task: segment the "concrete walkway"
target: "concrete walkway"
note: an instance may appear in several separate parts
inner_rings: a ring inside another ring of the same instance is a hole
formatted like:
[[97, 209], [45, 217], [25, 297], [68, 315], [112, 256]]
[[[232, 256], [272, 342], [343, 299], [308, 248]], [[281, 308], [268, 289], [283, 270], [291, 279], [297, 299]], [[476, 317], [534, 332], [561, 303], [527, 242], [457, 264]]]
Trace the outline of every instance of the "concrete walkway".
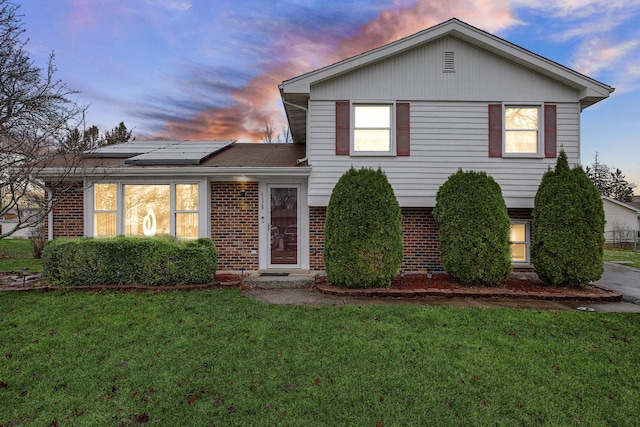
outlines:
[[273, 304], [320, 306], [325, 305], [386, 305], [441, 306], [474, 307], [479, 308], [502, 307], [521, 309], [581, 310], [587, 312], [611, 312], [640, 313], [640, 271], [625, 266], [611, 265], [605, 262], [605, 275], [596, 283], [600, 286], [622, 293], [624, 302], [604, 303], [597, 303], [573, 301], [556, 301], [498, 298], [442, 298], [436, 297], [414, 298], [383, 298], [335, 296], [321, 293], [312, 289], [313, 281], [313, 275], [292, 275], [285, 277], [265, 277], [253, 276], [245, 280], [245, 284], [250, 286], [244, 293], [247, 298]]

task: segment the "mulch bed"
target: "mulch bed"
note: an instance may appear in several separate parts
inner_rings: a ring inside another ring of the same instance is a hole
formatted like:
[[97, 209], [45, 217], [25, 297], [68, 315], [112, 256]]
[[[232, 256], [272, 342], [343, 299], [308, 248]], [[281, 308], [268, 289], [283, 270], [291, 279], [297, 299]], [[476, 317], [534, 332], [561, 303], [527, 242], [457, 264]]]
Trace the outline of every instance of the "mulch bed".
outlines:
[[504, 281], [499, 285], [494, 287], [474, 286], [457, 283], [451, 276], [444, 274], [435, 274], [430, 278], [425, 274], [408, 274], [403, 277], [398, 276], [392, 280], [390, 288], [362, 289], [353, 289], [334, 286], [327, 281], [325, 276], [316, 278], [315, 288], [322, 293], [340, 296], [371, 297], [402, 297], [406, 298], [419, 297], [476, 298], [513, 298], [547, 300], [562, 300], [604, 302], [618, 302], [622, 300], [622, 294], [593, 285], [589, 285], [586, 289], [566, 288], [555, 288], [544, 286], [541, 280], [512, 277]]

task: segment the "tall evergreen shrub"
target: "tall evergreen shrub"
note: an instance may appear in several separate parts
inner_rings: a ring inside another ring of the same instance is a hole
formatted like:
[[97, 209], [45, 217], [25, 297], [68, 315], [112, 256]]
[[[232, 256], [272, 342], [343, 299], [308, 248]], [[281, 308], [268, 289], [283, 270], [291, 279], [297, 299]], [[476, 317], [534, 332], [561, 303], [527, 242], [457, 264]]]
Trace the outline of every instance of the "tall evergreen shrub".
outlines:
[[351, 168], [340, 179], [334, 188], [327, 209], [325, 227], [324, 261], [328, 281], [339, 286], [367, 288], [389, 286], [391, 280], [397, 273], [403, 259], [402, 226], [401, 210], [391, 186], [382, 170], [362, 169], [358, 170]]
[[510, 248], [510, 222], [499, 184], [484, 172], [460, 171], [450, 176], [440, 188], [436, 197], [436, 206], [433, 212], [439, 227], [439, 248], [442, 265], [448, 273], [465, 284], [475, 283], [495, 286], [508, 277], [511, 271]]
[[532, 248], [532, 261], [540, 278], [548, 285], [586, 287], [590, 281], [599, 279], [603, 273], [604, 211], [599, 192], [580, 166], [570, 169], [566, 154], [563, 150], [558, 157], [555, 169], [546, 172], [536, 193], [532, 224], [533, 243]]

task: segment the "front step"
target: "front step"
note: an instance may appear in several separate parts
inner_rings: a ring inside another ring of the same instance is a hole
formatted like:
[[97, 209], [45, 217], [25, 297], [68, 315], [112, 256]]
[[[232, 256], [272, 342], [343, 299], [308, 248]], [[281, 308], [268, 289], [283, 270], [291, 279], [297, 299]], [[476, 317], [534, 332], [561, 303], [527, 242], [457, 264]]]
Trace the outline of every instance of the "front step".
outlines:
[[242, 283], [246, 286], [264, 289], [293, 288], [307, 288], [312, 287], [315, 283], [315, 274], [289, 274], [285, 276], [283, 275], [262, 275], [258, 273], [253, 273], [245, 278]]

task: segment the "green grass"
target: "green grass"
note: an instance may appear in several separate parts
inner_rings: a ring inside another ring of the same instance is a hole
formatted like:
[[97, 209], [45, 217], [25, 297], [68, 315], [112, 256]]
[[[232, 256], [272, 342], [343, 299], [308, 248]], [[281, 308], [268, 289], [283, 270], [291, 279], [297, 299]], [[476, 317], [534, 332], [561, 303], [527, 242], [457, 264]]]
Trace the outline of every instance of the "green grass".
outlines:
[[630, 261], [634, 264], [625, 264], [640, 269], [640, 252], [629, 251], [623, 250], [604, 250], [604, 255], [603, 257], [604, 261], [614, 261], [612, 262], [621, 261]]
[[132, 425], [148, 421], [151, 425], [360, 426], [487, 425], [636, 425], [640, 398], [640, 317], [636, 314], [398, 306], [346, 306], [308, 307], [271, 305], [243, 298], [236, 289], [214, 289], [207, 291], [156, 293], [95, 292], [4, 293], [0, 294], [0, 426], [49, 425], [107, 426]]
[[33, 257], [30, 240], [26, 239], [0, 239], [0, 272], [5, 271], [22, 271], [25, 267], [30, 269], [32, 271], [42, 271], [42, 261]]

